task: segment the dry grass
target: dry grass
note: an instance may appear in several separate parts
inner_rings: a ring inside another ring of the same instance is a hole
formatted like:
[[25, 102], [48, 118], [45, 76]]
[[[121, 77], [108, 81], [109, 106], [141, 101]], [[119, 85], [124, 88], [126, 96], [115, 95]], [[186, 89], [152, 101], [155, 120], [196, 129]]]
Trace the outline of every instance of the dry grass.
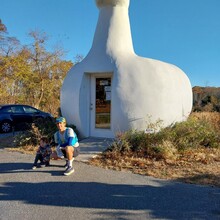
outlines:
[[[203, 147], [189, 148], [185, 150], [180, 152], [176, 151], [171, 148], [172, 144], [169, 144], [165, 141], [167, 149], [170, 149], [169, 154], [166, 154], [163, 158], [159, 159], [155, 157], [150, 157], [146, 155], [142, 155], [140, 154], [137, 156], [136, 152], [129, 151], [126, 153], [118, 151], [108, 151], [91, 160], [90, 163], [92, 165], [98, 166], [109, 169], [122, 170], [128, 170], [134, 173], [151, 176], [164, 179], [176, 180], [185, 182], [190, 183], [198, 184], [209, 185], [220, 187], [220, 148], [213, 148]], [[191, 117], [195, 117], [201, 120], [207, 120], [213, 125], [211, 126], [220, 131], [220, 113], [200, 112], [202, 113], [192, 113]]]
[[135, 157], [133, 154], [129, 153], [122, 155], [118, 154], [115, 152], [107, 152], [98, 156], [90, 161], [90, 164], [108, 169], [121, 170], [128, 170], [134, 173], [138, 174], [151, 176], [164, 179], [177, 180], [189, 183], [209, 185], [220, 187], [220, 149], [198, 149], [197, 152], [186, 152], [180, 155], [175, 159], [170, 159], [156, 160], [152, 158], [145, 158]]
[[216, 112], [195, 112], [190, 115], [193, 117], [195, 117], [199, 119], [204, 120], [204, 119], [209, 121], [210, 123], [211, 121], [212, 126], [217, 129], [220, 130], [220, 113]]

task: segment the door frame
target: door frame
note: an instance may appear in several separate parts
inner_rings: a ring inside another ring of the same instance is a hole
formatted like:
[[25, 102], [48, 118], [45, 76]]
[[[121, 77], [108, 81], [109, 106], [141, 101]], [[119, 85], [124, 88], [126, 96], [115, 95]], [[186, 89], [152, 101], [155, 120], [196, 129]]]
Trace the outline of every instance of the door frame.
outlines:
[[[90, 76], [90, 101], [89, 105], [90, 111], [90, 123], [89, 130], [90, 136], [97, 137], [103, 137], [110, 138], [114, 137], [113, 131], [112, 128], [112, 120], [110, 122], [110, 129], [95, 128], [95, 118], [96, 102], [96, 78], [111, 78], [111, 87], [112, 85], [112, 78], [113, 74], [109, 72], [104, 73], [104, 72], [102, 73], [91, 73]], [[112, 97], [111, 98], [111, 108], [110, 112], [111, 116], [110, 118], [112, 119]]]

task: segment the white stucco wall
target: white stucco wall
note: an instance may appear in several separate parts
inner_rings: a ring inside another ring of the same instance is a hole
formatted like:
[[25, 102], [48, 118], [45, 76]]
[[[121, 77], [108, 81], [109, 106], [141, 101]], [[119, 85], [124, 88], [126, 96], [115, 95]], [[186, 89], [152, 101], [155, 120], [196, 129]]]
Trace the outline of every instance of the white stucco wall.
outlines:
[[90, 74], [108, 72], [112, 73], [112, 93], [111, 128], [112, 134], [108, 136], [113, 137], [116, 132], [130, 129], [145, 130], [150, 117], [151, 122], [155, 122], [159, 119], [163, 121], [163, 126], [169, 125], [177, 121], [181, 121], [186, 119], [190, 113], [192, 108], [192, 90], [190, 82], [185, 73], [176, 66], [160, 61], [141, 57], [136, 55], [133, 48], [128, 12], [129, 0], [95, 0], [100, 12], [92, 47], [85, 59], [70, 70], [65, 79], [61, 91], [61, 109], [63, 116], [67, 118], [68, 123], [72, 123], [76, 125], [82, 136], [90, 136], [90, 113], [89, 109], [90, 105]]

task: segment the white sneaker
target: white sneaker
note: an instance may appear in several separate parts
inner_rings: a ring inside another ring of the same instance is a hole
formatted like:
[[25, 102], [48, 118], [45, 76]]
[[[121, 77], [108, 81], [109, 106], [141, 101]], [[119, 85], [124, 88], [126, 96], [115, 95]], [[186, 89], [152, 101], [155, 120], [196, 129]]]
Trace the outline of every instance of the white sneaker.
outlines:
[[66, 171], [64, 173], [65, 176], [67, 176], [73, 173], [74, 172], [74, 168], [72, 167], [68, 167]]

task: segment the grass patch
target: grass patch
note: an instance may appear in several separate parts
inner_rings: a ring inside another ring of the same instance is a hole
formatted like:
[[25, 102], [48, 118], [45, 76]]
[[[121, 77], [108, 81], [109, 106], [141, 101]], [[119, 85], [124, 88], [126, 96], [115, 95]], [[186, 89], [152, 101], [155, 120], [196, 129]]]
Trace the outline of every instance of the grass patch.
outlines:
[[134, 173], [168, 179], [175, 179], [190, 183], [196, 183], [210, 185], [220, 186], [220, 113], [192, 113], [187, 121], [175, 124], [169, 127], [162, 129], [158, 132], [145, 134], [145, 132], [135, 131], [129, 131], [118, 134], [116, 141], [107, 150], [97, 157], [91, 160], [89, 164], [117, 170], [129, 170]]

